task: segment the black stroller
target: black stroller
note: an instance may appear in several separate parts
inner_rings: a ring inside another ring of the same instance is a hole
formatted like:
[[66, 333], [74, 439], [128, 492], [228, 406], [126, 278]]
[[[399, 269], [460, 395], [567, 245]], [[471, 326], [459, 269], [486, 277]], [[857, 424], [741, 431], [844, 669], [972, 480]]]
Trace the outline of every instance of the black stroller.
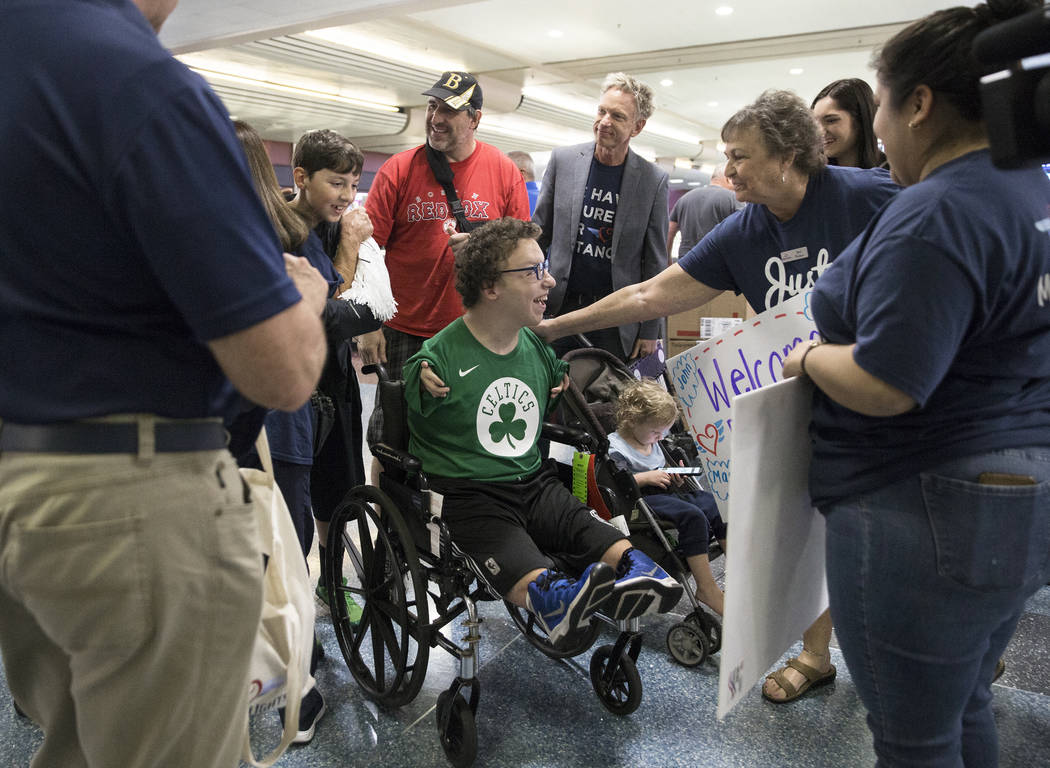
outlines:
[[[689, 572], [670, 538], [676, 536], [672, 524], [659, 520], [645, 501], [631, 473], [616, 467], [608, 457], [608, 433], [615, 429], [614, 411], [616, 399], [625, 385], [636, 379], [634, 373], [618, 358], [599, 348], [584, 348], [567, 352], [563, 358], [570, 366], [570, 387], [563, 397], [554, 419], [573, 429], [581, 430], [595, 438], [591, 487], [598, 489], [601, 499], [588, 498], [592, 506], [605, 506], [609, 515], [623, 514], [633, 543], [685, 585]], [[667, 647], [672, 657], [684, 666], [695, 667], [721, 648], [721, 622], [699, 603], [691, 589], [685, 590], [692, 609], [682, 621], [671, 627], [667, 635]], [[695, 443], [680, 418], [669, 435], [660, 444], [669, 464], [696, 467], [702, 474]], [[685, 475], [686, 490], [702, 489], [699, 476]], [[718, 543], [712, 539], [708, 556], [713, 560], [722, 554]], [[669, 391], [674, 391], [665, 374], [662, 379]], [[565, 475], [570, 476], [573, 470], [567, 466]]]

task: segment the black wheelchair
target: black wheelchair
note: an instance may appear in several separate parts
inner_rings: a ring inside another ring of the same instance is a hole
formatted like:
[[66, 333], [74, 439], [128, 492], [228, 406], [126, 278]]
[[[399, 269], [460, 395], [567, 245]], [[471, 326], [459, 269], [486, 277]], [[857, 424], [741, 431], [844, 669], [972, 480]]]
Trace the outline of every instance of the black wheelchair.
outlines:
[[[366, 696], [383, 707], [394, 708], [414, 700], [425, 680], [430, 650], [439, 646], [459, 660], [459, 674], [438, 698], [436, 710], [437, 731], [446, 757], [455, 766], [471, 766], [477, 752], [476, 714], [480, 695], [478, 650], [481, 637], [477, 600], [499, 599], [477, 581], [465, 557], [453, 551], [445, 523], [431, 511], [429, 484], [418, 459], [407, 452], [408, 434], [402, 381], [389, 381], [382, 366], [368, 366], [364, 373], [378, 372], [380, 397], [384, 413], [384, 441], [373, 449], [373, 455], [383, 466], [379, 488], [365, 485], [352, 489], [334, 512], [327, 539], [329, 604], [339, 647], [351, 673]], [[590, 680], [602, 706], [615, 715], [628, 715], [639, 707], [643, 690], [636, 663], [642, 642], [637, 619], [615, 622], [596, 615], [588, 625], [555, 647], [527, 610], [505, 602], [510, 618], [531, 645], [553, 659], [576, 657], [590, 648], [601, 633], [603, 620], [619, 628], [617, 640], [594, 650], [589, 665]], [[545, 424], [547, 437], [585, 449], [593, 447], [593, 439], [583, 431]], [[461, 617], [466, 633], [458, 644], [441, 631]]]

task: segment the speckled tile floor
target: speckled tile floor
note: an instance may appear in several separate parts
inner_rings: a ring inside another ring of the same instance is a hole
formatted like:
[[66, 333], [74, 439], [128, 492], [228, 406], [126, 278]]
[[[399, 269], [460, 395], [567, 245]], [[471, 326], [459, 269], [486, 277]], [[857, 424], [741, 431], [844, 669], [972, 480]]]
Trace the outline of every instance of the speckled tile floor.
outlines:
[[[576, 768], [580, 766], [684, 768], [857, 768], [875, 764], [863, 711], [840, 653], [831, 649], [838, 672], [837, 681], [785, 707], [764, 702], [757, 688], [721, 723], [716, 720], [718, 655], [691, 670], [677, 665], [664, 646], [667, 630], [679, 618], [674, 614], [643, 619], [643, 645], [638, 665], [644, 692], [639, 710], [623, 718], [608, 713], [595, 697], [588, 675], [589, 652], [571, 661], [553, 661], [532, 648], [516, 630], [500, 603], [482, 602], [481, 695], [477, 719], [479, 746], [476, 764], [480, 768]], [[450, 655], [433, 649], [423, 689], [412, 702], [396, 710], [381, 710], [360, 694], [342, 659], [326, 609], [320, 605], [317, 629], [327, 652], [316, 677], [329, 707], [311, 744], [292, 748], [278, 764], [287, 768], [442, 768], [447, 765], [435, 728], [435, 701], [457, 673]], [[1005, 656], [1007, 670], [995, 685], [995, 708], [1000, 734], [1002, 768], [1027, 768], [1050, 763], [1050, 587], [1042, 589], [1031, 601]], [[6, 683], [0, 683], [0, 768], [26, 767], [42, 736], [37, 728], [14, 713]], [[255, 723], [258, 741], [276, 740], [277, 718], [271, 714]], [[613, 642], [615, 634], [610, 628], [596, 644]], [[720, 581], [721, 559], [713, 564]], [[363, 400], [372, 401], [366, 384]]]

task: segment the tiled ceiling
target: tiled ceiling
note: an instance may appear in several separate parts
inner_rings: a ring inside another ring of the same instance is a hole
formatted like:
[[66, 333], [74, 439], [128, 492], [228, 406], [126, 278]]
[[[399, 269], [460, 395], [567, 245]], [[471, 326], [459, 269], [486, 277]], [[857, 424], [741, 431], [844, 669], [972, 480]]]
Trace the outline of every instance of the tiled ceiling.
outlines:
[[[565, 2], [561, 0], [513, 1], [314, 0], [305, 4], [282, 0], [182, 0], [160, 34], [162, 41], [213, 84], [233, 114], [254, 124], [266, 138], [290, 142], [310, 128], [327, 127], [345, 133], [367, 149], [394, 152], [422, 142], [421, 93], [444, 69], [465, 69], [480, 75], [487, 101], [478, 136], [504, 150], [522, 149], [542, 155], [554, 146], [588, 139], [599, 85], [606, 72], [623, 70], [642, 78], [656, 90], [656, 113], [631, 146], [651, 159], [716, 163], [719, 127], [735, 111], [767, 88], [791, 88], [808, 101], [829, 81], [842, 77], [874, 78], [867, 66], [873, 50], [904, 23], [937, 9], [957, 4], [957, 0], [884, 0], [878, 3], [843, 3], [836, 0], [713, 0]], [[683, 168], [683, 184], [697, 175]], [[720, 16], [715, 10], [723, 5], [733, 12]]]

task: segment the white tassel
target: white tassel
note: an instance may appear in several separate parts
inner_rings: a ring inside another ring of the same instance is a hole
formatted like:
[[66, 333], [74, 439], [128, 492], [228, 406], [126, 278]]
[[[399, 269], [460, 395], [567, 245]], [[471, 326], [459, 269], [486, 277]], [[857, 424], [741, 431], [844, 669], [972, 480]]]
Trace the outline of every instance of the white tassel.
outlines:
[[359, 248], [356, 272], [350, 288], [340, 294], [339, 298], [356, 302], [370, 308], [375, 318], [384, 322], [392, 318], [396, 312], [396, 302], [393, 297], [388, 273], [385, 264], [385, 254], [373, 238], [368, 238]]

